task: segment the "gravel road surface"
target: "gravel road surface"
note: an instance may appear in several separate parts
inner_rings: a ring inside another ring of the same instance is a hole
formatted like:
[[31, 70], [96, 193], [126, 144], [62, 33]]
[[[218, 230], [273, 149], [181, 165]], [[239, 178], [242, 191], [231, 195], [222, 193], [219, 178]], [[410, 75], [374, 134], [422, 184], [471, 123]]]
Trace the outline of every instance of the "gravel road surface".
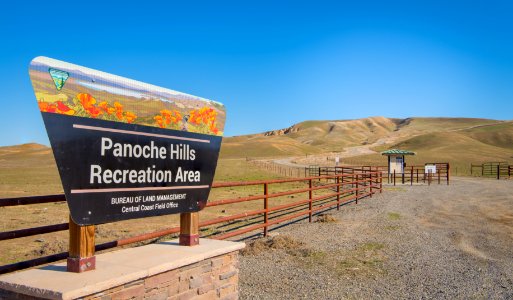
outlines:
[[456, 178], [448, 185], [385, 187], [383, 194], [341, 207], [340, 211], [333, 210], [327, 213], [334, 218], [325, 222], [313, 222], [302, 221], [273, 231], [274, 237], [268, 239], [263, 249], [249, 245], [247, 253], [240, 257], [240, 299], [249, 299], [513, 299], [513, 180], [500, 180], [465, 178]]

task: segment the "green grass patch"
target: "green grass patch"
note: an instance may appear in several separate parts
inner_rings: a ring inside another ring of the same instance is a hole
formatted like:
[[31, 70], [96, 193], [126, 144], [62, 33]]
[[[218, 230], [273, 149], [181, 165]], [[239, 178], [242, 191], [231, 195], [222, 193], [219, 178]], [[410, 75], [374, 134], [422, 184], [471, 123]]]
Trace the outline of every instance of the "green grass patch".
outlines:
[[394, 212], [389, 212], [387, 215], [388, 219], [391, 220], [398, 220], [402, 217], [401, 216], [399, 213]]
[[408, 191], [404, 188], [400, 187], [384, 187], [384, 190], [387, 191], [401, 192], [405, 192]]
[[384, 244], [380, 243], [372, 242], [368, 242], [370, 243], [366, 243], [359, 246], [359, 249], [362, 250], [367, 251], [371, 251], [380, 250], [384, 248]]
[[400, 229], [400, 226], [396, 225], [389, 225], [391, 226], [387, 226], [383, 227], [386, 229], [384, 230], [394, 231]]

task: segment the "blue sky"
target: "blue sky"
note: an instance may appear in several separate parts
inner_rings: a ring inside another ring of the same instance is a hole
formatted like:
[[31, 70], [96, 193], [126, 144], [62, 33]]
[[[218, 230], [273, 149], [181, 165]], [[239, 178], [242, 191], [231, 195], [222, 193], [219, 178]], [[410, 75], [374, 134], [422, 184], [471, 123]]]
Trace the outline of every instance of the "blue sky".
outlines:
[[48, 144], [46, 135], [27, 72], [29, 62], [34, 57], [42, 55], [222, 102], [227, 108], [226, 136], [239, 135], [287, 127], [300, 121], [318, 119], [351, 119], [372, 116], [403, 117], [420, 116], [475, 117], [513, 120], [513, 4], [509, 1], [406, 1], [352, 1], [348, 3], [315, 1], [309, 3], [264, 1], [253, 2], [193, 1], [140, 2], [136, 5], [104, 1], [75, 1], [20, 3], [9, 1], [0, 10], [0, 105], [0, 146], [32, 142]]

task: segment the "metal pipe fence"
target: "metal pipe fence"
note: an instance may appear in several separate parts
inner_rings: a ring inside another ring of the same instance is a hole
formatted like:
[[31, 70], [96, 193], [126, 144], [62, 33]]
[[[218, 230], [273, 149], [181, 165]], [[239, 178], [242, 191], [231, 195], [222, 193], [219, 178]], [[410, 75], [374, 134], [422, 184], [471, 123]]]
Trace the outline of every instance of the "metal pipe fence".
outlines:
[[429, 184], [436, 183], [440, 184], [444, 182], [449, 186], [450, 180], [450, 163], [427, 163], [427, 165], [436, 165], [436, 173], [425, 173], [425, 165], [419, 165], [405, 166], [403, 172], [393, 171], [389, 173], [388, 166], [361, 166], [357, 167], [349, 166], [325, 167], [318, 167], [320, 176], [324, 175], [344, 173], [360, 172], [364, 174], [367, 172], [380, 172], [382, 177], [386, 178], [388, 184], [408, 184], [412, 185], [415, 183], [425, 183]]
[[471, 176], [486, 177], [499, 179], [510, 179], [513, 172], [513, 166], [506, 162], [487, 162], [480, 164], [470, 164]]
[[[311, 222], [313, 215], [332, 209], [339, 209], [343, 205], [353, 202], [357, 203], [360, 199], [373, 196], [373, 194], [382, 192], [382, 172], [374, 170], [366, 170], [354, 168], [320, 176], [255, 181], [214, 183], [212, 188], [216, 190], [221, 189], [232, 189], [238, 187], [259, 187], [263, 193], [259, 195], [239, 196], [234, 198], [218, 199], [207, 202], [206, 207], [224, 206], [247, 202], [257, 202], [254, 209], [248, 210], [228, 216], [218, 217], [200, 222], [200, 228], [214, 228], [214, 233], [202, 235], [217, 239], [224, 239], [251, 234], [261, 234], [265, 236], [275, 227], [306, 218]], [[158, 238], [180, 232], [180, 227], [172, 227], [153, 232], [143, 234], [95, 245], [96, 252], [117, 247]], [[69, 223], [62, 223], [14, 230], [0, 233], [0, 241], [61, 231], [69, 229]], [[61, 260], [68, 257], [68, 252], [64, 252], [0, 266], [0, 274], [11, 272]], [[23, 197], [0, 199], [0, 207], [19, 205], [30, 205], [44, 203], [61, 202], [65, 201], [64, 195], [51, 195], [47, 196]]]

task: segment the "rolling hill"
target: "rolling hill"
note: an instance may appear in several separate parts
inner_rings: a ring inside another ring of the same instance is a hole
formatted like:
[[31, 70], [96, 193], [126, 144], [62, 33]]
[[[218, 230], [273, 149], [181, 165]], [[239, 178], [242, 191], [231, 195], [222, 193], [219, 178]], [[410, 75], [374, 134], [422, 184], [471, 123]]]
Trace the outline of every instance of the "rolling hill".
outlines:
[[[451, 143], [451, 138], [460, 137], [465, 137], [465, 147], [470, 147], [474, 144], [479, 149], [485, 144], [495, 147], [509, 149], [513, 148], [513, 122], [484, 119], [464, 118], [418, 118], [396, 119], [381, 117], [371, 117], [357, 120], [312, 121], [301, 122], [285, 129], [250, 135], [224, 138], [221, 153], [222, 157], [256, 157], [293, 156], [331, 152], [341, 152], [349, 147], [364, 146], [377, 151], [396, 147], [408, 147], [412, 150], [422, 151], [422, 147], [433, 148], [432, 139], [436, 140], [437, 133], [445, 133], [437, 143]], [[449, 133], [453, 133], [451, 137]]]
[[[470, 163], [479, 163], [493, 161], [505, 161], [513, 164], [513, 121], [501, 121], [485, 119], [455, 118], [418, 118], [396, 119], [381, 117], [373, 117], [355, 120], [307, 121], [296, 124], [288, 128], [256, 134], [223, 138], [219, 167], [216, 173], [216, 180], [240, 180], [245, 178], [237, 178], [237, 170], [233, 170], [234, 165], [250, 169], [244, 158], [270, 159], [292, 157], [289, 161], [304, 165], [317, 164], [334, 165], [333, 160], [326, 159], [341, 156], [343, 164], [362, 165], [384, 165], [387, 161], [378, 153], [386, 149], [397, 148], [415, 151], [416, 155], [407, 159], [408, 164], [422, 164], [426, 162], [449, 162], [456, 174], [465, 175], [470, 174]], [[57, 193], [62, 190], [55, 162], [50, 148], [36, 144], [26, 144], [0, 148], [0, 194], [4, 196], [18, 196], [30, 194], [46, 194]]]

